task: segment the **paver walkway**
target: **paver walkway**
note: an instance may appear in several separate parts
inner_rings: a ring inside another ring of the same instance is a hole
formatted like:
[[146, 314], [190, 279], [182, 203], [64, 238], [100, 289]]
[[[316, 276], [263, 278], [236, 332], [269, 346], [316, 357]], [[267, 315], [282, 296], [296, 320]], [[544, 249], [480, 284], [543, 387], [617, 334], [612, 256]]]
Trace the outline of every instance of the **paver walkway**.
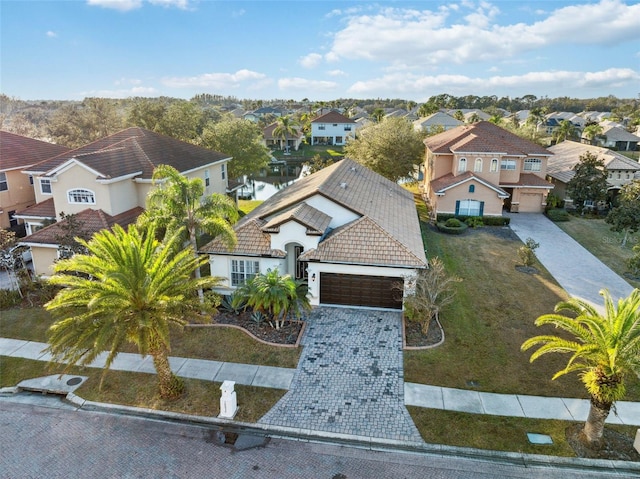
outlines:
[[403, 362], [400, 313], [389, 311], [319, 307], [310, 316], [303, 340], [304, 349], [290, 390], [258, 423], [361, 436], [410, 441], [423, 441], [404, 404]]
[[523, 242], [530, 237], [540, 244], [539, 248], [534, 251], [538, 259], [570, 296], [585, 300], [602, 309], [603, 302], [599, 292], [602, 288], [607, 288], [615, 300], [629, 295], [634, 288], [578, 243], [544, 215], [532, 213], [520, 213], [507, 215], [510, 219], [510, 227]]

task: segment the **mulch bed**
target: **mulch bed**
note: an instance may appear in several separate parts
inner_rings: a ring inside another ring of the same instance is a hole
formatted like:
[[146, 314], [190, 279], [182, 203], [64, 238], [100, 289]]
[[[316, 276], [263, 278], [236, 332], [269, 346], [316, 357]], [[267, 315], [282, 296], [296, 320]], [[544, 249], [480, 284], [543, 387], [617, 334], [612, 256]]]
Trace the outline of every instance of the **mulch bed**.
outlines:
[[578, 457], [582, 458], [615, 460], [632, 461], [640, 462], [640, 454], [633, 448], [633, 439], [612, 429], [606, 428], [604, 430], [602, 447], [598, 449], [592, 449], [587, 446], [581, 438], [581, 432], [584, 426], [584, 422], [568, 427], [565, 432], [567, 441]]
[[434, 319], [431, 320], [427, 336], [423, 335], [421, 326], [418, 322], [412, 321], [404, 320], [406, 346], [411, 347], [423, 347], [435, 345], [442, 340], [442, 331], [438, 322]]
[[277, 330], [269, 325], [267, 321], [258, 324], [251, 319], [251, 313], [248, 311], [237, 314], [225, 312], [220, 312], [214, 317], [212, 322], [216, 324], [227, 324], [241, 327], [248, 331], [256, 337], [262, 340], [270, 343], [292, 345], [296, 344], [303, 327], [303, 321], [286, 321], [281, 329]]

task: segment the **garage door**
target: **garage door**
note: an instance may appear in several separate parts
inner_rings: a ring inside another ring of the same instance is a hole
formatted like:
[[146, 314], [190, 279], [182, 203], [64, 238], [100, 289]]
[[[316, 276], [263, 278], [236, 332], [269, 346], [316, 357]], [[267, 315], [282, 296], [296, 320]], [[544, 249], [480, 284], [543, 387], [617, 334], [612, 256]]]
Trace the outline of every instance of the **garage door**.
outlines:
[[520, 201], [519, 212], [524, 213], [539, 213], [543, 211], [542, 202], [542, 194], [534, 193], [522, 193], [520, 196]]
[[353, 306], [363, 306], [385, 308], [402, 309], [401, 293], [393, 290], [394, 285], [403, 282], [403, 278], [377, 276], [355, 275], [332, 273], [320, 273], [320, 304], [333, 304]]

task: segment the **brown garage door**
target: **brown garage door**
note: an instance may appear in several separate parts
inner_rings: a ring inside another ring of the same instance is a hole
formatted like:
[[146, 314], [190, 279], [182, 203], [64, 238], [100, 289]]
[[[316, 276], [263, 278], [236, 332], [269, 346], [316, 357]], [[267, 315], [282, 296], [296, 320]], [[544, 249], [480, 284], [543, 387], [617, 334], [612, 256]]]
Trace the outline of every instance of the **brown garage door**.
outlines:
[[393, 286], [403, 282], [403, 278], [331, 273], [320, 273], [320, 303], [325, 304], [332, 304], [400, 309], [402, 308], [401, 293], [394, 290]]

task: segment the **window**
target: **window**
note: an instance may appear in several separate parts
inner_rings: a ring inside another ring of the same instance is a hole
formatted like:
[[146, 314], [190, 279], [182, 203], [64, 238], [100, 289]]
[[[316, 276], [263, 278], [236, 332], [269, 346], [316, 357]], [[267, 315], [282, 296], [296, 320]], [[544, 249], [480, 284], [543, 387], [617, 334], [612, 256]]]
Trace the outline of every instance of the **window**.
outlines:
[[34, 185], [34, 180], [32, 175], [29, 175], [29, 181], [30, 185], [34, 186], [32, 185]]
[[490, 172], [497, 172], [498, 170], [498, 160], [495, 158], [494, 157], [491, 161]]
[[467, 167], [467, 162], [466, 158], [461, 158], [459, 161], [459, 166], [458, 170], [459, 172], [463, 172], [466, 171]]
[[15, 215], [16, 211], [14, 210], [10, 211], [8, 211], [8, 216], [11, 229], [12, 228], [17, 226], [18, 224], [18, 219], [15, 218]]
[[[210, 185], [210, 180], [209, 171], [207, 168], [204, 172], [205, 182], [205, 187], [209, 187]], [[223, 178], [224, 180], [224, 175]]]
[[95, 196], [93, 192], [89, 190], [83, 189], [68, 190], [68, 199], [69, 203], [74, 204], [95, 204]]
[[326, 128], [324, 124], [322, 124], [318, 126], [318, 129], [321, 130], [325, 130]]
[[483, 165], [483, 161], [481, 158], [477, 158], [475, 161], [474, 168], [474, 172], [482, 172]]
[[475, 185], [472, 184], [470, 185], [469, 186], [468, 192], [470, 193], [474, 193], [475, 191]]
[[457, 200], [456, 203], [456, 216], [483, 216], [483, 210], [484, 202], [479, 201], [475, 200]]
[[41, 192], [44, 194], [51, 194], [51, 184], [50, 179], [46, 178], [41, 178], [40, 181]]
[[0, 191], [7, 191], [8, 189], [8, 184], [6, 174], [5, 172], [1, 172], [0, 175]]
[[222, 164], [221, 167], [221, 176], [222, 180], [225, 180], [226, 178], [226, 164]]
[[350, 125], [346, 125], [345, 127], [344, 125], [344, 131], [352, 131], [352, 127]]
[[541, 171], [541, 168], [542, 160], [538, 159], [525, 159], [524, 164], [524, 171]]
[[516, 170], [516, 161], [514, 160], [502, 160], [500, 164], [501, 171], [502, 170]]
[[257, 261], [231, 260], [231, 286], [241, 286], [248, 280], [259, 274], [259, 262]]

